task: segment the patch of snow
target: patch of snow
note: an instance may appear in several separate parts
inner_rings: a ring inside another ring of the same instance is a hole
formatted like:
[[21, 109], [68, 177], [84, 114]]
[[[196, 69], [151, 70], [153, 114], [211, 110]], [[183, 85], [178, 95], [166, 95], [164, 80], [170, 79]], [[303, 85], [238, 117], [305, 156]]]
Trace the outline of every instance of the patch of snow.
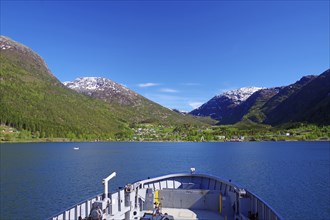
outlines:
[[0, 47], [2, 50], [10, 49], [12, 47], [10, 45], [6, 44], [2, 44]]
[[137, 94], [124, 86], [120, 84], [114, 82], [108, 79], [100, 77], [80, 77], [71, 82], [67, 81], [62, 83], [65, 85], [65, 86], [76, 91], [85, 93], [90, 94], [93, 92], [99, 91], [104, 92], [109, 95], [112, 94], [124, 94], [127, 96], [137, 96]]
[[261, 89], [263, 88], [257, 87], [244, 87], [235, 90], [231, 90], [223, 93], [223, 94], [217, 96], [215, 97], [219, 97], [223, 96], [227, 97], [231, 99], [235, 102], [240, 103], [238, 102], [242, 102], [249, 98], [252, 94]]

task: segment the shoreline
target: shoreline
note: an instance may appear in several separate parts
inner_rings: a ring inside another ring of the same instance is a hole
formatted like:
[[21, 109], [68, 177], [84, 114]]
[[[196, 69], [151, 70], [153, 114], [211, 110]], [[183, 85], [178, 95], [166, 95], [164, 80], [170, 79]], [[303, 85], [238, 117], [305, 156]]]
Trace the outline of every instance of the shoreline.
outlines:
[[21, 144], [30, 143], [229, 143], [227, 142], [235, 143], [256, 142], [330, 142], [330, 138], [325, 139], [304, 140], [297, 139], [285, 140], [255, 140], [235, 141], [183, 141], [182, 140], [178, 141], [166, 141], [162, 140], [158, 141], [138, 141], [120, 140], [108, 141], [102, 140], [98, 141], [78, 140], [71, 140], [73, 141], [67, 140], [41, 140], [21, 141], [0, 141], [0, 144], [12, 144], [23, 143]]

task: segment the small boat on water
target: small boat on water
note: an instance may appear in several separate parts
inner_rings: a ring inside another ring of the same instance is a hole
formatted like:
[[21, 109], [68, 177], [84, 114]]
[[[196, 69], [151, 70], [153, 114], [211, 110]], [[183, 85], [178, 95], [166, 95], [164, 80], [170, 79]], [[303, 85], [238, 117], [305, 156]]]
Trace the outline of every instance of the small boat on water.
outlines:
[[111, 179], [116, 176], [115, 172], [103, 180], [104, 188], [104, 193], [75, 205], [53, 216], [48, 220], [152, 220], [256, 220], [284, 220], [276, 211], [260, 198], [248, 190], [240, 187], [230, 181], [226, 181], [212, 175], [196, 173], [193, 167], [190, 173], [172, 174], [138, 181], [120, 188], [117, 192], [109, 193], [108, 188], [108, 184]]
[[72, 148], [75, 150], [79, 150], [81, 148], [77, 147]]

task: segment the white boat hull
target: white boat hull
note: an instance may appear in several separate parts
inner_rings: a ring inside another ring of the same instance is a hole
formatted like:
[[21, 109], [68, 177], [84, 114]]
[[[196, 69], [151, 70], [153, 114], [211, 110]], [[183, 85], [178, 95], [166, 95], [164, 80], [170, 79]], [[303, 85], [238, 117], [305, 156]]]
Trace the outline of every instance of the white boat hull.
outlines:
[[[108, 193], [108, 196], [104, 193], [76, 205], [61, 213], [50, 218], [51, 220], [84, 219], [129, 220], [135, 219], [138, 220], [146, 213], [154, 211], [155, 204], [158, 204], [161, 213], [165, 213], [171, 216], [176, 220], [183, 219], [187, 220], [200, 219], [210, 220], [214, 219], [239, 220], [255, 219], [262, 220], [283, 220], [281, 216], [256, 195], [228, 181], [221, 180], [217, 177], [205, 174], [185, 173], [181, 174], [175, 174], [139, 181], [128, 185], [116, 192], [112, 193]], [[166, 220], [166, 218], [159, 218], [154, 214], [155, 218], [149, 220]], [[115, 176], [115, 172], [111, 178]]]

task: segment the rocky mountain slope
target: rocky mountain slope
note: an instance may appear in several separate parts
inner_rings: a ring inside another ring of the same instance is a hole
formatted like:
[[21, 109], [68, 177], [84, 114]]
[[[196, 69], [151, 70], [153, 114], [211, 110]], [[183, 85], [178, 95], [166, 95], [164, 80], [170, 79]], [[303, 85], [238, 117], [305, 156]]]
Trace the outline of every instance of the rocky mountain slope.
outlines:
[[120, 105], [129, 106], [134, 106], [141, 105], [144, 98], [140, 95], [129, 89], [109, 79], [104, 78], [100, 77], [82, 77], [78, 78], [71, 82], [64, 82], [63, 84], [69, 88], [81, 93], [103, 100], [107, 102], [119, 103]]
[[[296, 82], [296, 83], [284, 88], [278, 95], [273, 97], [262, 109], [266, 116], [264, 123], [275, 125], [291, 122], [306, 122], [326, 125], [330, 125], [330, 71], [329, 69], [318, 76], [307, 76]], [[277, 104], [278, 105], [273, 105], [274, 99]]]
[[188, 113], [197, 116], [209, 116], [214, 119], [220, 121], [224, 119], [225, 118], [229, 117], [233, 114], [232, 111], [249, 97], [255, 92], [261, 89], [262, 88], [254, 87], [246, 87], [235, 90], [227, 91], [222, 94], [215, 96], [210, 100], [198, 108]]
[[270, 98], [267, 102], [262, 108], [262, 112], [267, 115], [273, 114], [271, 113], [274, 112], [274, 109], [288, 98], [293, 94], [298, 91], [304, 86], [317, 77], [318, 76], [311, 75], [309, 76], [305, 76], [296, 82], [287, 86], [282, 86], [279, 90], [279, 91], [276, 95], [276, 96]]
[[261, 89], [255, 92], [250, 96], [243, 102], [235, 107], [230, 114], [227, 114], [227, 116], [222, 118], [223, 119], [219, 122], [222, 124], [234, 124], [244, 119], [247, 119], [254, 122], [258, 123], [262, 123], [265, 117], [263, 113], [259, 110], [268, 100], [279, 92], [280, 88], [270, 88], [268, 89]]

